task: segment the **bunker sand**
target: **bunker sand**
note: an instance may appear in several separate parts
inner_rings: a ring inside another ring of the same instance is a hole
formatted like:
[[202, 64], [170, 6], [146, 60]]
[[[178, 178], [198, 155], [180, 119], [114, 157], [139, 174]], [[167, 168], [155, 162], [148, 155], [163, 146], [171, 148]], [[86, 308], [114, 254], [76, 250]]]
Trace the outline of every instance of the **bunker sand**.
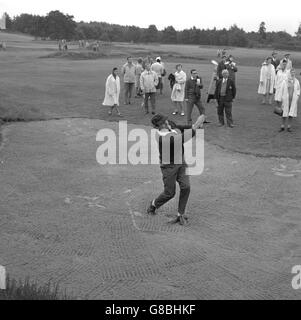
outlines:
[[[162, 188], [160, 166], [127, 165], [101, 166], [96, 162], [96, 134], [100, 128], [111, 128], [117, 131], [118, 123], [83, 119], [63, 119], [41, 122], [13, 124], [4, 127], [4, 144], [0, 152], [1, 191], [0, 208], [1, 213], [0, 230], [0, 261], [12, 277], [19, 278], [29, 277], [41, 284], [50, 281], [59, 282], [61, 287], [81, 298], [96, 299], [207, 299], [300, 299], [298, 292], [292, 289], [292, 267], [301, 262], [300, 201], [301, 165], [300, 161], [288, 159], [262, 158], [229, 152], [212, 145], [205, 144], [205, 171], [201, 176], [191, 177], [192, 191], [188, 209], [191, 223], [186, 227], [170, 224], [169, 220], [176, 214], [177, 199], [172, 201], [159, 211], [158, 217], [149, 217], [144, 214], [148, 203]], [[138, 127], [130, 124], [130, 129]]]

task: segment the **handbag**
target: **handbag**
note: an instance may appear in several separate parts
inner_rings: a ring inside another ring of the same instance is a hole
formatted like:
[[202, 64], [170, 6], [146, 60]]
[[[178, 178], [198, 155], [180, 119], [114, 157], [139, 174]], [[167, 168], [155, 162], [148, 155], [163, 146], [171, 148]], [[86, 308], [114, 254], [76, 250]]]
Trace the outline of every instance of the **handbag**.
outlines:
[[275, 106], [274, 110], [274, 114], [279, 115], [277, 116], [282, 116], [283, 115], [283, 111], [281, 107]]

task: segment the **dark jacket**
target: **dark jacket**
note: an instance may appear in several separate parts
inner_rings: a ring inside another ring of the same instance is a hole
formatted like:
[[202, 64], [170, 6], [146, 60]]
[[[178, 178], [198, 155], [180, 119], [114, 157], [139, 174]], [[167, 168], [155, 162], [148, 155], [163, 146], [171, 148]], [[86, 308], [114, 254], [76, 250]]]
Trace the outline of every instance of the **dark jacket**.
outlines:
[[[186, 81], [185, 90], [185, 99], [192, 100], [200, 99], [201, 95], [201, 90], [203, 87], [202, 78], [198, 76], [196, 80], [192, 80], [191, 78]], [[200, 79], [200, 85], [197, 85], [197, 79]]]
[[229, 78], [235, 82], [236, 78], [236, 73], [238, 70], [239, 69], [235, 66], [230, 64], [229, 63], [226, 67], [229, 73]]
[[172, 90], [174, 85], [176, 82], [175, 75], [171, 73], [172, 74], [169, 74], [168, 79], [170, 82], [170, 86]]
[[[235, 100], [236, 94], [236, 89], [235, 82], [229, 78], [228, 77], [227, 83], [225, 101], [228, 102], [232, 102], [234, 98]], [[223, 79], [219, 79], [216, 86], [215, 97], [217, 100], [218, 101], [220, 100], [220, 96]]]
[[227, 65], [225, 65], [224, 61], [222, 61], [218, 64], [217, 69], [217, 75], [220, 80], [222, 77], [222, 71], [226, 69], [227, 69]]
[[[171, 133], [164, 136], [158, 136], [159, 151], [160, 161], [161, 166], [164, 165], [183, 164], [185, 163], [184, 152], [184, 144], [191, 138], [195, 136], [196, 132], [191, 125], [178, 125], [173, 122], [169, 120], [169, 124], [171, 125], [171, 128], [176, 130], [180, 133], [176, 134]], [[169, 161], [166, 162], [167, 159], [162, 159], [163, 153], [163, 147], [169, 147], [169, 153], [164, 152], [164, 157], [169, 156]], [[182, 147], [181, 148], [181, 154], [175, 154], [175, 148], [179, 143]], [[186, 137], [185, 130], [188, 130], [189, 128], [191, 132]]]

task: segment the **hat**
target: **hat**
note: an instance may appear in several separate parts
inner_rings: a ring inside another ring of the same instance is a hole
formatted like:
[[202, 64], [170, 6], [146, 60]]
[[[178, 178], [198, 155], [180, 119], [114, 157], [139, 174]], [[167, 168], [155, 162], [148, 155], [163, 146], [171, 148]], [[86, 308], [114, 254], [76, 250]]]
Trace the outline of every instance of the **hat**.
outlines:
[[168, 117], [164, 115], [160, 114], [157, 114], [152, 117], [151, 122], [154, 127], [158, 127], [163, 124], [167, 119], [168, 121]]
[[156, 60], [158, 62], [162, 61], [161, 60], [161, 57], [157, 57]]

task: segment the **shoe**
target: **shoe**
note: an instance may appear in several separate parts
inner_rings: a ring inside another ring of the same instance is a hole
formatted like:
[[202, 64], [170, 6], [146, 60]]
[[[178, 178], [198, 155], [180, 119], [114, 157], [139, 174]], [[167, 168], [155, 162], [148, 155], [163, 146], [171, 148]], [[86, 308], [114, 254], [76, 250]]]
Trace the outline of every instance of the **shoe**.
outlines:
[[181, 112], [181, 116], [185, 116], [185, 113], [183, 112]]
[[118, 113], [119, 118], [120, 117], [123, 117], [121, 113]]
[[177, 115], [178, 113], [178, 111], [175, 111], [171, 114], [173, 115]]
[[291, 133], [292, 131], [292, 129], [291, 128], [287, 128], [287, 131]]
[[156, 208], [157, 207], [153, 206], [152, 201], [151, 201], [149, 206], [147, 210], [147, 214], [150, 215], [156, 215]]
[[285, 128], [283, 127], [282, 126], [279, 130], [279, 132], [281, 132], [285, 131]]
[[179, 221], [180, 225], [182, 225], [183, 226], [187, 224], [188, 220], [185, 216], [184, 218], [184, 215], [180, 215], [179, 217]]
[[234, 128], [234, 125], [233, 124], [229, 124], [228, 127], [230, 128]]
[[220, 124], [219, 122], [218, 127], [223, 127], [225, 125], [221, 123]]
[[153, 110], [152, 113], [152, 115], [155, 115], [156, 114]]
[[177, 216], [177, 217], [169, 222], [172, 224], [180, 223], [180, 216]]
[[112, 114], [112, 111], [108, 111], [108, 113], [111, 117]]

